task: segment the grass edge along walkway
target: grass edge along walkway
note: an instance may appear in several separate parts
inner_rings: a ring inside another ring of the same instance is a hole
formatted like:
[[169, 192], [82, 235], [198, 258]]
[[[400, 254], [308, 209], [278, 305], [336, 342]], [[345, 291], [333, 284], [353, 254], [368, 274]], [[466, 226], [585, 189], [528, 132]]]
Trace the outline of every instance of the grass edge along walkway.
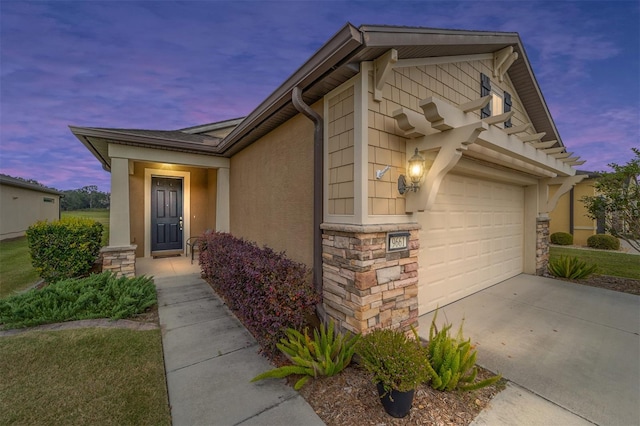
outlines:
[[3, 420], [9, 424], [170, 425], [171, 421], [166, 384], [160, 330], [138, 331], [123, 329], [88, 328], [84, 329], [53, 331], [32, 331], [9, 337], [0, 337], [0, 404]]

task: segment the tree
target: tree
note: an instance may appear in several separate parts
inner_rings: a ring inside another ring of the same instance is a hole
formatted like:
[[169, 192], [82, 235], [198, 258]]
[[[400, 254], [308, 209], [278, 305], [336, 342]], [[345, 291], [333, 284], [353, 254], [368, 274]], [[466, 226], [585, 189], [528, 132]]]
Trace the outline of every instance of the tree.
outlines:
[[78, 189], [63, 191], [64, 196], [61, 200], [61, 208], [66, 211], [71, 210], [80, 210], [96, 208], [109, 208], [110, 202], [110, 194], [99, 191], [97, 186], [93, 185], [89, 185]]
[[583, 197], [583, 201], [589, 213], [589, 217], [593, 219], [604, 219], [605, 231], [616, 237], [625, 241], [635, 249], [640, 251], [640, 149], [632, 148], [636, 158], [632, 158], [626, 165], [608, 164], [614, 172], [600, 172], [600, 176], [595, 183], [596, 195]]

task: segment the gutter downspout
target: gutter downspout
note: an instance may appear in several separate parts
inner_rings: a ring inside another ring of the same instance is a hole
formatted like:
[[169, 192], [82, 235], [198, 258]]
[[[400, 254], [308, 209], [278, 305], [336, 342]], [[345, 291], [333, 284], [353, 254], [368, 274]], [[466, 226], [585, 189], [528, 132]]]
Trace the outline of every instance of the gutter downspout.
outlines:
[[298, 87], [294, 87], [292, 91], [292, 103], [297, 110], [311, 120], [314, 124], [314, 169], [313, 178], [314, 182], [313, 189], [313, 224], [314, 228], [313, 239], [313, 281], [315, 290], [322, 296], [322, 232], [320, 228], [323, 217], [323, 143], [324, 133], [323, 129], [324, 123], [322, 117], [308, 105], [304, 101], [302, 97], [302, 89]]
[[568, 232], [574, 236], [575, 229], [574, 218], [574, 187], [572, 187], [569, 194], [570, 198], [569, 215], [570, 215], [569, 220], [570, 232]]

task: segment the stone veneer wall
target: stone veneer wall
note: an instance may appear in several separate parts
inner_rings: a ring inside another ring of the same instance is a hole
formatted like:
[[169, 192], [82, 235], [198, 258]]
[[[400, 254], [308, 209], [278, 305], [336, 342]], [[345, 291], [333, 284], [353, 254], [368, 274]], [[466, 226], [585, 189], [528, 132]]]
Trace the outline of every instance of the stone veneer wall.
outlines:
[[537, 218], [536, 225], [536, 275], [540, 276], [546, 274], [549, 260], [549, 228], [550, 222], [549, 218]]
[[110, 271], [116, 274], [117, 277], [125, 276], [126, 277], [135, 277], [135, 251], [138, 245], [130, 245], [132, 246], [114, 247], [104, 247], [101, 249], [102, 263], [102, 271]]
[[[420, 226], [416, 224], [388, 225], [355, 225], [323, 224], [323, 301], [325, 313], [342, 328], [357, 333], [364, 333], [379, 328], [395, 328], [407, 331], [412, 326], [418, 327], [418, 255], [419, 247], [418, 230]], [[410, 231], [409, 248], [403, 251], [388, 252], [386, 248], [387, 232]]]

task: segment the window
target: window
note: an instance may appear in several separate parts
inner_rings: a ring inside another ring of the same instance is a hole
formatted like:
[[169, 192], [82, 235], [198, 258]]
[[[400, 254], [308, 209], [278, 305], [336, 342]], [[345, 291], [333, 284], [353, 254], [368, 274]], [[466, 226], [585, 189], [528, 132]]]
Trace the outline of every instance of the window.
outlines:
[[[491, 94], [492, 98], [491, 100], [481, 111], [481, 118], [499, 115], [511, 111], [512, 103], [511, 95], [507, 91], [502, 91], [498, 88], [492, 88], [490, 78], [481, 72], [481, 87], [480, 94], [482, 98]], [[510, 118], [504, 124], [505, 128], [512, 126]]]
[[55, 199], [53, 198], [47, 197], [43, 197], [43, 201], [46, 203], [55, 203]]
[[503, 95], [499, 92], [495, 90], [491, 90], [492, 99], [490, 103], [491, 108], [490, 111], [492, 116], [499, 115], [504, 112], [504, 102]]

